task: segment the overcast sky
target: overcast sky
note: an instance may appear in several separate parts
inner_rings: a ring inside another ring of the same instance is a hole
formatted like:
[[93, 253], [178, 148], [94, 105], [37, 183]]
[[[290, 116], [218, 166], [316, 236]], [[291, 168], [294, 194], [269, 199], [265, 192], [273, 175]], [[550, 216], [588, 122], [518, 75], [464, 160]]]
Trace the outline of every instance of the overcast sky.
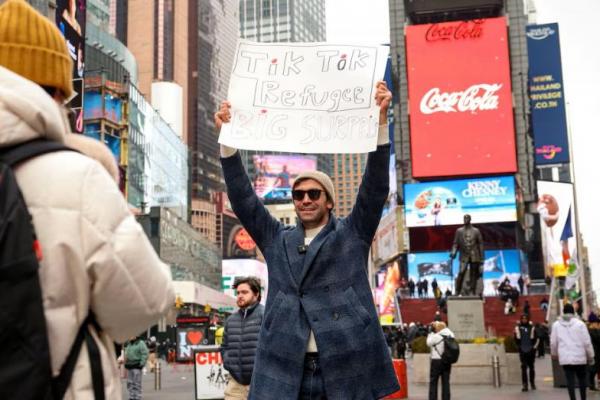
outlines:
[[[595, 40], [597, 36], [596, 26], [600, 12], [600, 0], [536, 0], [538, 23], [559, 22], [564, 83], [572, 141], [579, 212], [580, 228], [590, 252], [590, 260], [592, 271], [600, 264], [600, 206], [598, 202], [600, 191], [600, 124], [598, 120], [600, 116], [600, 47]], [[327, 0], [327, 29], [328, 41], [389, 43], [389, 31], [388, 0]], [[594, 288], [600, 290], [600, 272], [594, 272]]]

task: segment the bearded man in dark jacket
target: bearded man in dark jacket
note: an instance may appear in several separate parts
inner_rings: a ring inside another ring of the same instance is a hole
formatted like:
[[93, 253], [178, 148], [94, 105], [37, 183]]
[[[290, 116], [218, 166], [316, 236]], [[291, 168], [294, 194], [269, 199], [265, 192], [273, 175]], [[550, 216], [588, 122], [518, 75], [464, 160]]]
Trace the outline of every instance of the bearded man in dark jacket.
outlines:
[[252, 276], [236, 280], [234, 286], [237, 291], [237, 305], [240, 309], [228, 318], [225, 324], [221, 352], [225, 369], [231, 374], [225, 392], [225, 400], [243, 400], [247, 399], [254, 366], [254, 362], [260, 329], [262, 323], [264, 308], [260, 303], [260, 281]]

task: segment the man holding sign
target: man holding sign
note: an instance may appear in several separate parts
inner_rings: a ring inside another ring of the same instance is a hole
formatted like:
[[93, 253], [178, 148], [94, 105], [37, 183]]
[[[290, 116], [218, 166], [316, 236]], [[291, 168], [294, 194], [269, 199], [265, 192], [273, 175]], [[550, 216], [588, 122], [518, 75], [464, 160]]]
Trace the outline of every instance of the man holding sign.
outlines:
[[[369, 153], [367, 165], [353, 210], [347, 218], [337, 218], [334, 214], [335, 196], [333, 183], [327, 175], [318, 171], [303, 172], [297, 177], [292, 186], [292, 197], [299, 223], [294, 227], [286, 227], [271, 216], [255, 193], [246, 174], [238, 150], [221, 145], [221, 160], [230, 201], [237, 216], [257, 244], [267, 261], [270, 287], [256, 357], [249, 398], [257, 400], [306, 399], [350, 399], [367, 400], [378, 399], [399, 389], [381, 327], [378, 320], [366, 271], [369, 251], [389, 189], [389, 145], [387, 114], [392, 95], [382, 81], [376, 83], [373, 99], [379, 110], [379, 125], [376, 150]], [[231, 104], [225, 101], [215, 116], [216, 129], [232, 121]]]

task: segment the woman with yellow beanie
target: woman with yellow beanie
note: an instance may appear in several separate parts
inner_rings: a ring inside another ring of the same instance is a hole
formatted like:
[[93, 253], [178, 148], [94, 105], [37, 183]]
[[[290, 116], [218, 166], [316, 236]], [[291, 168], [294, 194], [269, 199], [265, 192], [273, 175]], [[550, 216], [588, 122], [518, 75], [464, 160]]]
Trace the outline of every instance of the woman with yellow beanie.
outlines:
[[[97, 161], [74, 151], [58, 151], [38, 156], [14, 166], [12, 170], [28, 210], [40, 245], [38, 274], [41, 288], [49, 352], [49, 358], [24, 370], [15, 367], [20, 361], [0, 363], [0, 399], [47, 399], [48, 388], [29, 385], [33, 377], [46, 372], [56, 378], [65, 364], [81, 326], [88, 330], [92, 343], [85, 343], [75, 355], [75, 367], [63, 399], [121, 399], [121, 386], [113, 342], [122, 342], [144, 330], [155, 322], [173, 306], [175, 299], [169, 267], [160, 261], [143, 231], [135, 219], [114, 180]], [[73, 93], [71, 81], [72, 65], [64, 38], [56, 27], [23, 0], [9, 0], [0, 5], [0, 160], [7, 150], [40, 139], [64, 144], [70, 129], [63, 104]], [[94, 389], [88, 348], [98, 349], [101, 368], [99, 391]], [[7, 361], [6, 354], [11, 351], [9, 344], [25, 338], [4, 337], [0, 352], [0, 360]], [[1, 225], [4, 221], [0, 220], [0, 246], [11, 230]], [[88, 316], [94, 314], [97, 325], [87, 324]], [[73, 141], [83, 149], [89, 144]], [[0, 194], [4, 184], [0, 178]]]

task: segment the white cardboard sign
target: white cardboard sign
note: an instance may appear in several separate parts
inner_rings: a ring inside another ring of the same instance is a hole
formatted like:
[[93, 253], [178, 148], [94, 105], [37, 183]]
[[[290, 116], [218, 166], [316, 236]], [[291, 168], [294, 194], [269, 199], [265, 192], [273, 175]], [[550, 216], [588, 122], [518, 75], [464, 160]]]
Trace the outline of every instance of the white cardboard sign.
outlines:
[[238, 149], [280, 151], [299, 153], [361, 153], [375, 150], [379, 123], [379, 109], [374, 100], [376, 81], [383, 79], [389, 50], [388, 46], [321, 43], [259, 43], [239, 40], [231, 76], [228, 97], [232, 105], [232, 121], [222, 127], [218, 142]]

